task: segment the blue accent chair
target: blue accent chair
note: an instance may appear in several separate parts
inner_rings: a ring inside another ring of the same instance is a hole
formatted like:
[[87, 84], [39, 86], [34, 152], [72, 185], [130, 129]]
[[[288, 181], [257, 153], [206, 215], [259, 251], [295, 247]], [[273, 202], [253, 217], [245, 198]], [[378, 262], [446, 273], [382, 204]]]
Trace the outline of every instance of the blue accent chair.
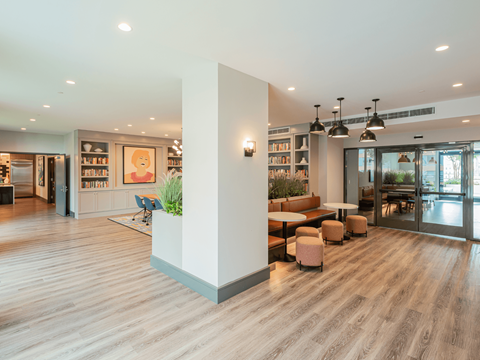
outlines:
[[161, 204], [160, 200], [156, 199], [154, 199], [155, 205], [156, 210], [162, 210], [163, 208], [162, 204]]
[[154, 211], [156, 210], [154, 204], [153, 204], [151, 199], [149, 198], [144, 198], [144, 202], [146, 207], [146, 210], [150, 213], [147, 215], [146, 222], [147, 227], [149, 224], [149, 220], [153, 219], [152, 218], [152, 211]]
[[135, 216], [136, 216], [141, 213], [143, 213], [143, 217], [142, 221], [145, 222], [146, 222], [146, 214], [147, 210], [145, 205], [142, 199], [137, 195], [135, 195], [135, 198], [137, 205], [141, 210], [134, 215], [133, 214], [132, 221], [135, 221]]

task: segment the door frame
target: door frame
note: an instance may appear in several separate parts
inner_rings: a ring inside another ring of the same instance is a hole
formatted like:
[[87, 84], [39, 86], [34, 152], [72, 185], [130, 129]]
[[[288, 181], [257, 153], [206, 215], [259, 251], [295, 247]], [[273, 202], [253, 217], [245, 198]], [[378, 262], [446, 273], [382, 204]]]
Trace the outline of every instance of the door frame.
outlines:
[[[480, 238], [474, 238], [474, 149], [474, 144], [480, 142], [480, 140], [470, 140], [468, 141], [463, 141], [435, 143], [411, 144], [392, 146], [375, 146], [370, 143], [366, 146], [358, 147], [344, 148], [344, 162], [346, 157], [346, 151], [349, 150], [364, 148], [375, 148], [375, 154], [374, 189], [375, 193], [374, 214], [374, 226], [380, 226], [378, 220], [378, 215], [381, 210], [381, 198], [379, 190], [382, 186], [381, 181], [381, 168], [379, 158], [379, 152], [389, 150], [401, 152], [407, 152], [413, 148], [416, 154], [418, 149], [431, 149], [429, 150], [440, 149], [457, 148], [463, 146], [467, 147], [464, 158], [465, 173], [464, 184], [465, 193], [463, 210], [464, 210], [463, 218], [465, 233], [465, 238], [471, 240], [480, 241]], [[415, 188], [419, 189], [419, 176], [415, 177]], [[415, 164], [416, 172], [420, 161], [417, 155]], [[344, 182], [344, 202], [346, 199], [346, 182]], [[421, 212], [416, 201], [415, 211]], [[415, 217], [419, 219], [417, 212]], [[410, 230], [420, 232], [420, 230]], [[346, 174], [346, 169], [343, 170]]]

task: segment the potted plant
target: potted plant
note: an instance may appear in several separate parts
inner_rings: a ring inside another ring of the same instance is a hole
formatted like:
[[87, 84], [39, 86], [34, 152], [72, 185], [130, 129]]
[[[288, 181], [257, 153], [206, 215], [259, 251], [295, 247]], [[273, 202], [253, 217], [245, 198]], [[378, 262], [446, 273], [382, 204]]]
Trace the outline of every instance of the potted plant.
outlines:
[[158, 180], [155, 187], [155, 191], [160, 200], [163, 210], [154, 211], [152, 217], [152, 255], [153, 255], [179, 268], [182, 267], [182, 190], [182, 173], [176, 172], [173, 169]]
[[285, 173], [280, 173], [274, 175], [273, 179], [269, 183], [269, 199], [280, 199], [293, 197], [297, 196], [301, 196], [306, 194], [304, 187], [305, 181], [300, 173], [297, 173], [289, 179]]

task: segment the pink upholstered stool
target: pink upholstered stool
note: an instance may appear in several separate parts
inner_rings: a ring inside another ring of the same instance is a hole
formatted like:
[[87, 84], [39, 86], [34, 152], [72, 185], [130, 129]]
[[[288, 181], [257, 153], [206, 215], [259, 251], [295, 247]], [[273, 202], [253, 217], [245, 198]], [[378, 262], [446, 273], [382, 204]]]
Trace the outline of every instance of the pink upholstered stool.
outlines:
[[296, 260], [302, 270], [302, 266], [315, 267], [320, 267], [323, 273], [324, 249], [324, 244], [322, 240], [318, 237], [311, 237], [304, 236], [296, 238]]
[[342, 246], [343, 244], [343, 224], [340, 222], [336, 220], [324, 220], [322, 223], [322, 237], [326, 244], [328, 240], [329, 241], [334, 242], [340, 242]]
[[346, 217], [346, 231], [352, 235], [353, 236], [357, 235], [362, 235], [367, 236], [367, 221], [366, 217], [357, 215], [350, 215]]
[[296, 229], [296, 238], [307, 236], [305, 237], [315, 237], [319, 238], [320, 236], [319, 232], [316, 228], [312, 227], [300, 227]]

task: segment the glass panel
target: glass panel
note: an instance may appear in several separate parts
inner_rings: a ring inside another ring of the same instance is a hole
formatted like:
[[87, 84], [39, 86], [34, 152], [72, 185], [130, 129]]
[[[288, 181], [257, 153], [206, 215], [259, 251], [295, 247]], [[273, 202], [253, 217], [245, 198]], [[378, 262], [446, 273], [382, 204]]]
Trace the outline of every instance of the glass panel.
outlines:
[[[363, 169], [358, 174], [358, 185], [359, 207], [358, 214], [366, 217], [368, 223], [374, 224], [374, 203], [375, 205], [374, 186], [375, 149], [359, 149], [359, 169]], [[360, 161], [363, 161], [363, 167], [360, 166]]]
[[473, 193], [474, 215], [474, 239], [480, 239], [480, 142], [476, 142], [478, 143], [474, 143], [474, 165], [473, 178], [474, 188]]
[[453, 150], [448, 150], [426, 151], [422, 151], [422, 191], [445, 192], [453, 192], [458, 193], [463, 192], [463, 188], [461, 178], [462, 171], [463, 153], [461, 149], [457, 149]]
[[429, 194], [427, 195], [422, 195], [422, 222], [426, 223], [452, 226], [463, 227], [463, 197], [452, 195], [437, 195]]
[[415, 221], [415, 203], [414, 199], [415, 185], [415, 152], [389, 152], [382, 154], [382, 161], [381, 165], [382, 175], [382, 218], [389, 218], [404, 221]]

